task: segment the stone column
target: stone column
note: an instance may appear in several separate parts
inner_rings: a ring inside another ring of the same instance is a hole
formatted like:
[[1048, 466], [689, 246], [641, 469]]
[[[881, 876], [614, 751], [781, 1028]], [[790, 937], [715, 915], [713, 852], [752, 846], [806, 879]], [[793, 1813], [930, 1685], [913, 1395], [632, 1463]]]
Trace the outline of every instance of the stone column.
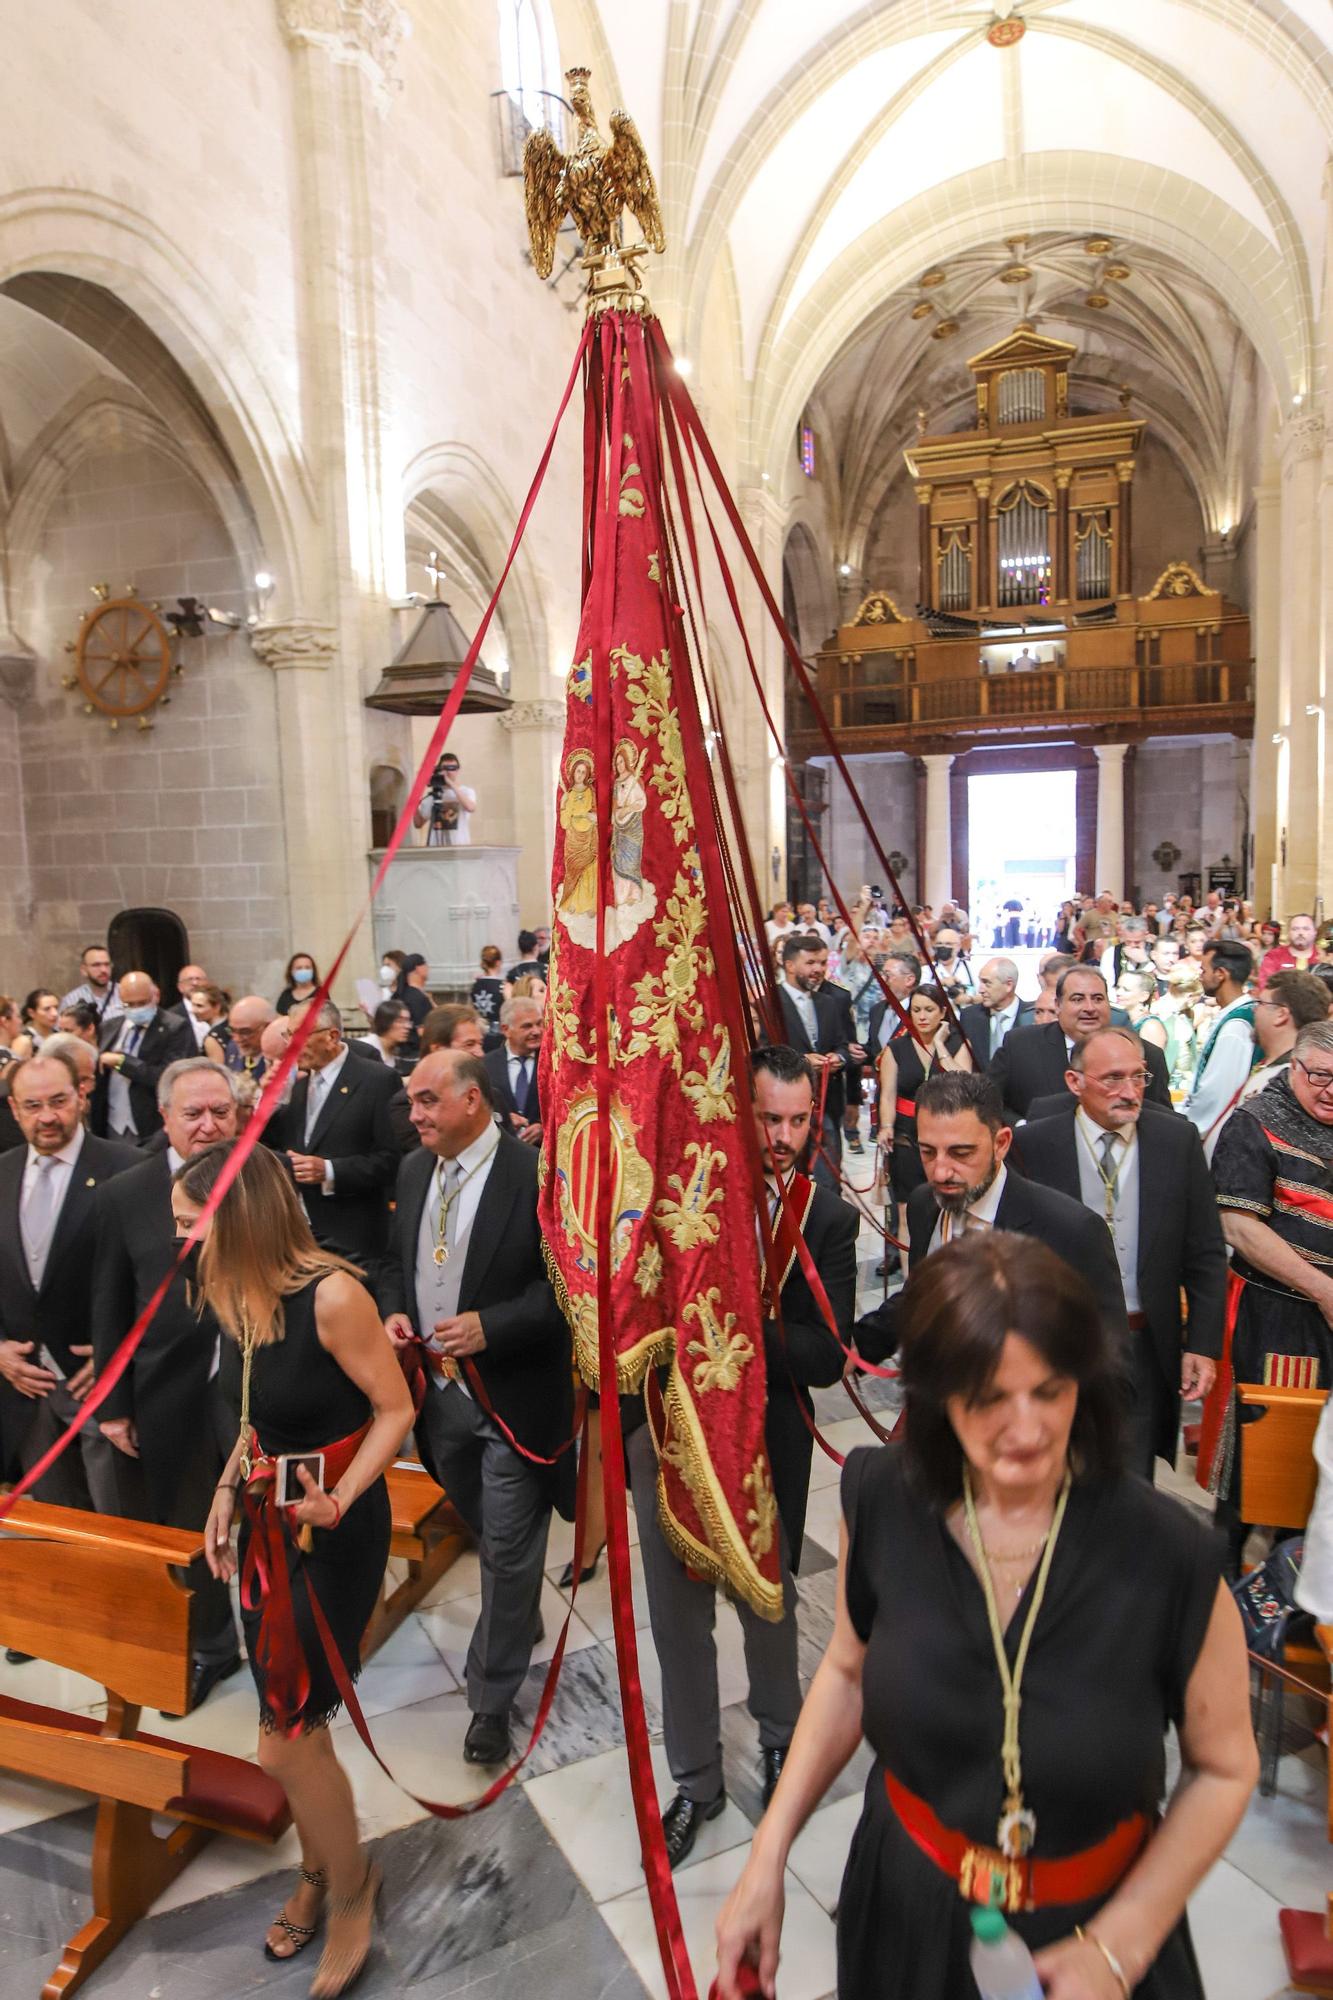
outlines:
[[926, 773], [925, 856], [918, 866], [919, 877], [924, 885], [922, 898], [937, 914], [943, 904], [952, 899], [953, 862], [950, 787], [950, 773], [954, 758], [953, 754], [942, 753], [924, 756], [922, 760]]
[[1094, 747], [1098, 763], [1098, 777], [1094, 891], [1099, 894], [1105, 889], [1119, 901], [1124, 894], [1125, 823], [1124, 798], [1124, 772], [1128, 745], [1111, 744]]
[[1296, 911], [1314, 911], [1319, 884], [1320, 824], [1320, 773], [1323, 734], [1322, 655], [1322, 466], [1325, 438], [1323, 419], [1313, 413], [1297, 413], [1284, 425], [1281, 443], [1282, 466], [1279, 567], [1278, 733], [1282, 736], [1277, 763], [1276, 812], [1277, 824], [1276, 915], [1284, 919]]
[[[743, 689], [740, 710], [745, 722], [738, 729], [734, 717], [727, 717], [732, 759], [736, 767], [745, 820], [761, 896], [766, 906], [787, 893], [787, 803], [789, 794], [780, 759], [751, 688], [738, 640], [735, 650]], [[747, 566], [739, 557], [732, 571], [737, 578], [742, 612], [769, 708], [780, 730], [783, 726], [785, 652]], [[782, 508], [766, 485], [744, 489], [738, 499], [742, 517], [776, 603], [782, 604], [782, 552], [785, 524]]]
[[546, 921], [550, 900], [550, 874], [554, 843], [556, 790], [553, 780], [563, 740], [566, 706], [562, 699], [521, 700], [498, 716], [500, 727], [511, 739], [513, 755], [513, 807], [515, 839], [520, 851], [517, 877], [521, 925]]
[[1272, 914], [1276, 865], [1279, 852], [1278, 801], [1278, 747], [1272, 739], [1281, 726], [1280, 653], [1281, 488], [1279, 470], [1274, 462], [1254, 490], [1251, 532], [1255, 539], [1254, 594], [1251, 610], [1255, 717], [1249, 768], [1249, 816], [1253, 842], [1248, 891], [1261, 918]]
[[[291, 53], [295, 147], [300, 166], [295, 237], [301, 262], [301, 408], [319, 537], [307, 564], [304, 602], [293, 602], [291, 580], [278, 577], [271, 624], [256, 629], [255, 650], [281, 675], [278, 693], [292, 923], [323, 963], [336, 947], [357, 915], [368, 882], [370, 719], [362, 704], [393, 649], [389, 581], [401, 568], [402, 520], [396, 468], [390, 473], [388, 402], [382, 356], [387, 234], [381, 136], [395, 54], [406, 16], [394, 0], [277, 0], [278, 19]], [[344, 997], [363, 958], [359, 949], [344, 978]], [[368, 935], [363, 957], [374, 955]]]

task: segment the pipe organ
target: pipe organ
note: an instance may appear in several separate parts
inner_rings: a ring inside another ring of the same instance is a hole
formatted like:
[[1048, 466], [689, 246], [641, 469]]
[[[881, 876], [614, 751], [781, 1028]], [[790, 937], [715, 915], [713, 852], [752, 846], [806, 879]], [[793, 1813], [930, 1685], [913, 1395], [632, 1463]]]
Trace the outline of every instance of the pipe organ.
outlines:
[[1113, 613], [1114, 601], [1131, 592], [1131, 486], [1144, 423], [1126, 414], [1070, 416], [1068, 383], [1075, 347], [1023, 327], [968, 362], [977, 395], [974, 429], [919, 438], [906, 453], [920, 508], [920, 603], [923, 610], [984, 619], [998, 612]]

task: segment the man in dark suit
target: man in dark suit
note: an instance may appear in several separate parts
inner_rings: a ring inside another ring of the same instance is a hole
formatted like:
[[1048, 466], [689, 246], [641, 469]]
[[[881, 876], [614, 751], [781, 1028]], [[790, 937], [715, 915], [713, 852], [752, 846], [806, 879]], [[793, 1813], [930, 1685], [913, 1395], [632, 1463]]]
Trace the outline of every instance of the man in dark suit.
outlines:
[[482, 1057], [491, 1081], [494, 1102], [503, 1122], [526, 1144], [541, 1145], [542, 1127], [536, 1063], [542, 1038], [542, 1008], [534, 998], [516, 997], [503, 1002], [499, 1020], [504, 1037], [502, 1045]]
[[[765, 1438], [779, 1519], [784, 1616], [776, 1625], [736, 1602], [744, 1633], [750, 1709], [759, 1727], [765, 1805], [772, 1796], [800, 1710], [794, 1573], [800, 1562], [812, 1452], [810, 1389], [838, 1381], [855, 1306], [857, 1212], [797, 1171], [808, 1143], [816, 1099], [814, 1077], [807, 1060], [793, 1048], [760, 1048], [753, 1057], [754, 1101], [777, 1263], [766, 1288], [780, 1296], [781, 1324], [769, 1317], [762, 1323], [767, 1387]], [[715, 1585], [692, 1576], [664, 1538], [657, 1510], [657, 1457], [649, 1424], [642, 1422], [627, 1435], [627, 1453], [654, 1640], [662, 1672], [665, 1748], [677, 1793], [662, 1815], [671, 1867], [686, 1860], [702, 1823], [720, 1812], [725, 1801], [714, 1624]], [[838, 1339], [829, 1331], [799, 1265], [794, 1234], [778, 1194], [781, 1180], [839, 1328]]]
[[[0, 1476], [14, 1478], [29, 1469], [76, 1417], [93, 1379], [92, 1348], [87, 1339], [92, 1297], [96, 1191], [102, 1183], [140, 1163], [138, 1151], [85, 1133], [78, 1073], [72, 1057], [47, 1052], [12, 1066], [10, 1101], [26, 1143], [0, 1157]], [[57, 1505], [106, 1512], [119, 1511], [115, 1451], [91, 1419], [75, 1447], [68, 1448], [32, 1491], [35, 1498]]]
[[379, 1297], [387, 1331], [397, 1346], [418, 1339], [426, 1345], [429, 1376], [416, 1434], [421, 1456], [477, 1538], [481, 1560], [481, 1610], [468, 1652], [465, 1683], [472, 1717], [463, 1748], [466, 1761], [493, 1766], [510, 1757], [512, 1708], [541, 1629], [540, 1596], [555, 1475], [515, 1451], [500, 1425], [532, 1453], [549, 1458], [570, 1435], [573, 1403], [569, 1331], [545, 1273], [537, 1213], [537, 1154], [495, 1123], [489, 1072], [475, 1057], [440, 1049], [420, 1060], [406, 1084], [421, 1148], [402, 1162], [398, 1183], [393, 1254], [382, 1263]]
[[1126, 1299], [1135, 1395], [1132, 1463], [1151, 1479], [1156, 1456], [1175, 1464], [1181, 1398], [1205, 1397], [1213, 1381], [1222, 1344], [1227, 1276], [1226, 1251], [1215, 1194], [1198, 1133], [1191, 1122], [1144, 1103], [1143, 1045], [1131, 1029], [1112, 1028], [1095, 1033], [1072, 1051], [1068, 1079], [1071, 1096], [1067, 1109], [1024, 1128], [1021, 1138], [1023, 1171], [1035, 1181], [1079, 1200], [1110, 1228]]
[[98, 1075], [92, 1103], [91, 1128], [95, 1135], [141, 1144], [161, 1129], [162, 1122], [157, 1101], [157, 1084], [170, 1063], [196, 1054], [194, 1033], [185, 1019], [172, 1017], [158, 1006], [155, 987], [146, 972], [132, 971], [123, 975], [117, 988], [124, 1012], [103, 1021], [99, 1036]]
[[[905, 1012], [909, 1008], [911, 997], [921, 983], [922, 961], [909, 949], [905, 948], [888, 953], [883, 959], [880, 969], [888, 986]], [[869, 1062], [876, 1065], [881, 1051], [893, 1037], [902, 1031], [902, 1020], [881, 993], [872, 1003], [869, 1015], [867, 1044]]]
[[839, 1010], [839, 1040], [846, 1048], [845, 1064], [839, 1079], [842, 1085], [842, 1110], [839, 1122], [849, 1148], [857, 1154], [865, 1150], [859, 1134], [859, 1109], [862, 1098], [862, 1073], [867, 1051], [858, 1041], [852, 995], [844, 985], [828, 977], [830, 951], [826, 932], [814, 931], [815, 945], [812, 949], [815, 995], [829, 995]]
[[[955, 1236], [977, 1229], [1001, 1229], [1035, 1237], [1077, 1269], [1094, 1292], [1107, 1325], [1122, 1335], [1126, 1324], [1124, 1299], [1114, 1250], [1105, 1227], [1076, 1200], [1020, 1176], [1008, 1163], [1013, 1134], [1005, 1119], [995, 1078], [956, 1070], [931, 1074], [917, 1093], [917, 1138], [926, 1180], [906, 1201], [911, 1268]], [[857, 1350], [868, 1360], [882, 1362], [897, 1349], [897, 1318], [901, 1295], [897, 1293], [856, 1323]]]
[[[374, 1268], [388, 1247], [389, 1205], [402, 1152], [401, 1135], [396, 1132], [390, 1105], [402, 1088], [398, 1076], [380, 1061], [356, 1061], [343, 1037], [340, 1011], [327, 1000], [297, 1060], [299, 1075], [287, 1104], [275, 1113], [266, 1130], [265, 1142], [287, 1154], [315, 1238], [321, 1245], [365, 1268], [374, 1283]], [[298, 1026], [308, 1009], [293, 1008], [288, 1018]]]
[[[212, 1317], [199, 1318], [189, 1264], [177, 1272], [132, 1361], [99, 1410], [99, 1427], [120, 1453], [121, 1513], [160, 1524], [201, 1532], [218, 1477], [236, 1439], [236, 1412], [226, 1410], [216, 1386], [219, 1329]], [[164, 1130], [142, 1152], [139, 1163], [101, 1188], [97, 1198], [97, 1236], [92, 1289], [92, 1334], [95, 1370], [103, 1370], [176, 1259], [178, 1248], [171, 1202], [172, 1176], [184, 1160], [235, 1134], [237, 1080], [220, 1065], [195, 1055], [169, 1066], [158, 1085]], [[192, 1568], [194, 1669], [190, 1707], [197, 1706], [215, 1684], [239, 1668], [239, 1651], [227, 1587], [209, 1574], [202, 1560]]]
[[1018, 966], [1009, 958], [997, 957], [984, 963], [978, 976], [978, 1002], [968, 1004], [959, 1010], [959, 1020], [979, 1071], [986, 1070], [1012, 1030], [1033, 1024], [1033, 1004], [1020, 1002], [1017, 995]]
[[[989, 1070], [1001, 1090], [1002, 1100], [1011, 1123], [1030, 1116], [1035, 1099], [1069, 1096], [1066, 1076], [1071, 1050], [1094, 1032], [1111, 1025], [1111, 1008], [1105, 979], [1095, 967], [1077, 966], [1062, 971], [1056, 985], [1057, 1019], [1051, 1024], [1014, 1029], [996, 1054]], [[1162, 1052], [1146, 1042], [1141, 1047], [1150, 1079], [1146, 1093], [1148, 1101], [1171, 1109], [1168, 1072]]]
[[846, 1099], [844, 1075], [849, 1057], [849, 1012], [823, 982], [822, 966], [827, 964], [827, 949], [816, 935], [794, 932], [784, 939], [781, 948], [783, 979], [778, 988], [786, 1043], [808, 1058], [816, 1076], [817, 1102], [822, 1073], [826, 1073], [822, 1129], [816, 1133], [818, 1146], [812, 1171], [815, 1181], [836, 1193], [839, 1186], [842, 1117]]

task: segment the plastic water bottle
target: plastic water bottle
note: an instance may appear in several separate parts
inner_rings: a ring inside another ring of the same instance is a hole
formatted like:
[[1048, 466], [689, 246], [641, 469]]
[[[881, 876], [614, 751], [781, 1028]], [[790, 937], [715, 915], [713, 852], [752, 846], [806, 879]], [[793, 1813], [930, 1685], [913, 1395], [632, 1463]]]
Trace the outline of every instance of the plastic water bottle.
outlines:
[[982, 2000], [1043, 2000], [1041, 1983], [1028, 1948], [1020, 1936], [1008, 1926], [1002, 1912], [995, 1908], [977, 1907], [971, 1913], [973, 1939], [970, 1951], [970, 1967]]

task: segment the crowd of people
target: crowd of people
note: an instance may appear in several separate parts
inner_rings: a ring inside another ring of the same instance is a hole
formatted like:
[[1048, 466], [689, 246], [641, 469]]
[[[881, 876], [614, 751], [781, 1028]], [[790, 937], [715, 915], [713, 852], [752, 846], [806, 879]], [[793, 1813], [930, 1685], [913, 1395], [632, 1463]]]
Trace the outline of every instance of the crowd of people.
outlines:
[[[1184, 1903], [1233, 1832], [1255, 1777], [1240, 1623], [1226, 1582], [1243, 1550], [1234, 1380], [1333, 1382], [1333, 1264], [1322, 1244], [1333, 1195], [1333, 949], [1309, 917], [1269, 926], [1220, 896], [1136, 910], [1093, 896], [1060, 913], [1029, 998], [1014, 959], [980, 949], [963, 910], [892, 910], [867, 886], [840, 923], [826, 904], [779, 905], [768, 923], [780, 1019], [750, 1057], [755, 1129], [773, 1206], [793, 1194], [809, 1259], [790, 1258], [762, 1329], [784, 1610], [777, 1622], [741, 1612], [765, 1817], [719, 1929], [721, 1996], [731, 2000], [747, 1961], [771, 1994], [790, 1842], [864, 1733], [876, 1756], [838, 1914], [841, 1991], [946, 2000], [967, 1991], [967, 1899], [1001, 1898], [1058, 2000], [1200, 1996]], [[259, 1759], [287, 1788], [302, 1847], [300, 1876], [262, 1942], [281, 1961], [325, 1937], [313, 1994], [340, 1993], [365, 1963], [378, 1885], [326, 1724], [345, 1698], [389, 1549], [384, 1474], [408, 1434], [477, 1540], [482, 1605], [467, 1657], [467, 1761], [495, 1769], [513, 1755], [516, 1701], [541, 1633], [540, 1596], [551, 1513], [572, 1511], [571, 1342], [543, 1260], [536, 1199], [544, 1116], [538, 1077], [550, 932], [530, 930], [511, 965], [487, 946], [468, 1000], [435, 1004], [422, 956], [387, 949], [360, 1033], [326, 1000], [313, 956], [294, 952], [277, 997], [231, 996], [201, 965], [182, 967], [170, 1007], [149, 975], [89, 946], [74, 986], [0, 1004], [0, 1473], [12, 1481], [68, 1426], [177, 1258], [293, 1030], [308, 1030], [287, 1090], [121, 1378], [36, 1489], [42, 1500], [202, 1531], [191, 1708], [250, 1658], [260, 1705]], [[641, 1401], [626, 1399], [623, 1422], [673, 1789], [661, 1816], [673, 1868], [725, 1803], [712, 1585], [689, 1571], [658, 1525], [656, 1456]], [[834, 1638], [802, 1702], [797, 1597], [817, 1389], [841, 1378], [849, 1355], [901, 1370], [906, 1440], [848, 1458]], [[1220, 1536], [1151, 1482], [1179, 1454], [1186, 1407], [1203, 1402]], [[873, 1188], [884, 1197], [883, 1297], [858, 1317], [858, 1240]], [[1166, 1729], [1179, 1727], [1184, 1774], [1161, 1821]], [[230, 1580], [248, 1564], [271, 1581], [237, 1621]], [[595, 1514], [585, 1542], [593, 1572], [605, 1537]]]

